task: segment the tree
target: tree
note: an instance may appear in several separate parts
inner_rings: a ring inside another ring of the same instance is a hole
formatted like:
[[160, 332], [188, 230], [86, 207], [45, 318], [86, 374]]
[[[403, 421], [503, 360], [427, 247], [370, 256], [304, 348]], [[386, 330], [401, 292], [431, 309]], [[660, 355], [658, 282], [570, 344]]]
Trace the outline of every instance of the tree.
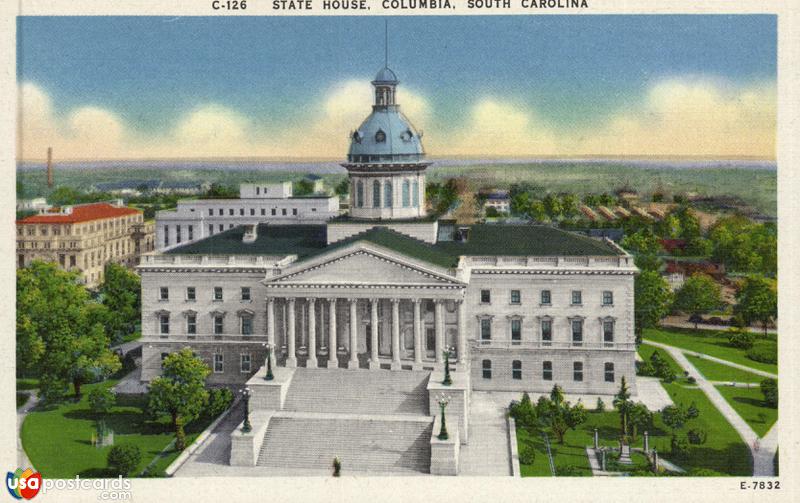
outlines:
[[148, 393], [148, 410], [153, 417], [164, 415], [170, 416], [172, 426], [176, 434], [176, 448], [182, 451], [185, 447], [185, 437], [183, 426], [198, 416], [207, 403], [209, 394], [205, 387], [205, 380], [210, 371], [207, 365], [201, 360], [188, 348], [184, 348], [169, 355], [164, 359], [162, 376], [155, 379], [151, 382]]
[[542, 411], [539, 413], [539, 417], [543, 424], [549, 427], [553, 433], [557, 437], [560, 444], [564, 444], [564, 437], [567, 431], [575, 428], [586, 420], [587, 416], [587, 412], [582, 404], [578, 403], [573, 406], [570, 402], [561, 400], [557, 401], [546, 399], [541, 405], [537, 404], [537, 408], [541, 407]]
[[293, 195], [298, 196], [303, 196], [312, 194], [314, 191], [314, 183], [310, 180], [304, 178], [300, 180], [293, 183]]
[[660, 413], [664, 424], [671, 429], [674, 437], [677, 435], [678, 430], [682, 429], [690, 418], [688, 410], [681, 404], [677, 405], [670, 405], [663, 408]]
[[623, 437], [627, 435], [628, 429], [628, 421], [631, 410], [633, 404], [630, 399], [631, 395], [626, 382], [625, 376], [622, 376], [619, 390], [615, 396], [614, 395], [613, 406], [616, 408], [620, 415], [621, 434]]
[[627, 234], [620, 243], [622, 247], [632, 253], [636, 264], [640, 269], [647, 270], [658, 270], [662, 264], [657, 255], [663, 251], [659, 239], [649, 229], [645, 228], [639, 230], [632, 234]]
[[106, 330], [112, 341], [119, 343], [126, 336], [134, 332], [141, 315], [141, 285], [139, 276], [118, 264], [110, 263], [105, 268], [104, 280], [99, 290], [102, 298], [102, 303], [113, 316], [109, 316], [105, 323]]
[[637, 402], [631, 406], [629, 411], [630, 421], [630, 430], [632, 441], [636, 441], [638, 432], [651, 429], [653, 425], [653, 413], [649, 410], [645, 404], [641, 402]]
[[56, 264], [34, 261], [30, 266], [17, 271], [17, 361], [19, 370], [39, 375], [41, 392], [52, 400], [57, 400], [69, 381], [73, 384], [76, 396], [80, 396], [82, 384], [103, 379], [115, 372], [122, 366], [119, 359], [109, 348], [109, 341], [103, 326], [108, 315], [105, 307], [92, 301], [86, 289], [78, 283], [75, 273], [60, 270]]
[[98, 386], [91, 390], [88, 396], [91, 410], [96, 413], [106, 413], [116, 404], [116, 395], [108, 388], [104, 386]]
[[548, 194], [543, 200], [544, 207], [547, 213], [551, 219], [555, 220], [563, 214], [563, 208], [560, 199], [552, 194]]
[[217, 183], [212, 183], [205, 196], [206, 198], [217, 199], [227, 199], [238, 198], [239, 194], [237, 189], [233, 187], [228, 186]]
[[142, 458], [139, 446], [132, 444], [120, 444], [112, 447], [109, 452], [107, 458], [108, 466], [113, 470], [115, 474], [126, 477], [138, 466]]
[[724, 264], [728, 269], [741, 272], [760, 273], [774, 277], [777, 271], [777, 228], [772, 224], [757, 224], [742, 216], [733, 216], [718, 220], [709, 232], [709, 238], [713, 244], [713, 251], [712, 256], [715, 260]]
[[568, 218], [578, 215], [579, 211], [579, 201], [577, 197], [573, 194], [565, 194], [561, 196], [561, 204], [563, 215]]
[[748, 326], [754, 322], [761, 322], [765, 336], [767, 332], [768, 325], [773, 319], [777, 317], [777, 286], [776, 282], [762, 277], [754, 276], [750, 276], [744, 282], [741, 289], [737, 292], [736, 296], [737, 304], [734, 308], [734, 313], [739, 314]]
[[350, 187], [348, 178], [344, 178], [342, 181], [337, 184], [334, 188], [334, 193], [341, 197], [347, 196], [349, 193], [349, 187]]
[[[721, 303], [721, 290], [718, 284], [708, 275], [698, 273], [693, 275], [685, 281], [683, 286], [676, 292], [674, 307], [678, 310], [696, 315], [704, 314], [718, 307]], [[695, 330], [697, 327], [697, 322], [695, 316]]]
[[778, 408], [778, 381], [772, 378], [768, 378], [761, 381], [760, 385], [760, 389], [764, 397], [764, 401], [772, 408]]
[[634, 311], [635, 329], [637, 342], [641, 340], [643, 329], [654, 327], [669, 313], [669, 309], [673, 301], [673, 296], [666, 281], [657, 271], [645, 270], [634, 278], [634, 290], [635, 306]]

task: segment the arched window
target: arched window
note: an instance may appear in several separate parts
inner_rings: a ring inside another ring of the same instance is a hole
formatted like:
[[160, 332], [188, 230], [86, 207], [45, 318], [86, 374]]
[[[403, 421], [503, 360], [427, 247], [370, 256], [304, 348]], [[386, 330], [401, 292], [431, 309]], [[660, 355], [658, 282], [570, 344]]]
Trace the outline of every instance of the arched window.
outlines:
[[356, 206], [360, 208], [363, 207], [364, 190], [363, 183], [360, 179], [357, 183], [356, 198]]
[[372, 206], [375, 208], [380, 208], [381, 189], [379, 180], [375, 180], [373, 183], [373, 192], [372, 199], [373, 197]]
[[412, 189], [413, 201], [413, 207], [419, 207], [419, 182], [415, 180], [413, 183]]
[[404, 208], [410, 207], [410, 184], [408, 180], [404, 180], [402, 187], [402, 204]]
[[389, 208], [393, 207], [393, 197], [392, 184], [392, 180], [388, 180], [384, 186], [384, 207]]

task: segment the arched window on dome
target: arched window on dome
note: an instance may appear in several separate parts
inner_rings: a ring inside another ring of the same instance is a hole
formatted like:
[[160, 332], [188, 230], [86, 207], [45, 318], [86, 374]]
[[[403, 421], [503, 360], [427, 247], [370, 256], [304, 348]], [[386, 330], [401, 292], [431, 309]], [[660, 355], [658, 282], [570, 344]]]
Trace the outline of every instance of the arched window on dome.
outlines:
[[380, 208], [381, 190], [380, 181], [376, 180], [373, 183], [372, 206], [375, 208]]
[[419, 208], [419, 183], [416, 179], [413, 183], [412, 191], [413, 197], [413, 207], [417, 208], [418, 206]]
[[410, 206], [410, 182], [404, 179], [402, 187], [402, 205], [405, 209]]
[[360, 208], [363, 207], [364, 190], [363, 183], [360, 179], [356, 185], [356, 206]]
[[389, 208], [393, 207], [393, 198], [392, 181], [388, 180], [384, 186], [384, 207]]

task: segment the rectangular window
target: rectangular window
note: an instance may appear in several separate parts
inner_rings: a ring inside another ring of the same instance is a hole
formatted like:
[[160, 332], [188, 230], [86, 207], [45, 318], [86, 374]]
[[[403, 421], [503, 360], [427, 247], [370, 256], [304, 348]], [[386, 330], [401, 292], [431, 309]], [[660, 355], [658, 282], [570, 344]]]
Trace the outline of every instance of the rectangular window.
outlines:
[[169, 227], [170, 226], [166, 225], [163, 227], [164, 231], [164, 246], [167, 247], [169, 246]]
[[19, 254], [18, 257], [18, 267], [23, 268], [25, 267], [25, 257], [23, 254]]
[[218, 301], [222, 301], [223, 299], [223, 288], [221, 287], [214, 287], [213, 292], [213, 300]]
[[195, 287], [187, 287], [186, 292], [186, 299], [190, 301], [192, 301], [196, 300], [196, 291]]
[[188, 230], [187, 228], [188, 234], [188, 240], [191, 241], [193, 240], [193, 225], [188, 225]]
[[169, 288], [167, 287], [160, 287], [160, 291], [159, 298], [161, 300], [168, 300], [169, 298]]
[[223, 354], [217, 353], [218, 354], [214, 354], [213, 361], [214, 372], [217, 373], [223, 373], [224, 371], [224, 365]]
[[224, 224], [219, 224], [218, 227], [218, 231], [220, 232], [224, 231]]
[[605, 382], [612, 382], [612, 384], [615, 380], [614, 369], [614, 363], [608, 362], [606, 362], [604, 366], [604, 372]]
[[583, 362], [572, 362], [572, 381], [579, 382], [583, 381]]
[[487, 318], [480, 319], [481, 327], [481, 340], [488, 342], [491, 338], [491, 319]]
[[240, 216], [244, 216], [245, 212], [244, 208], [240, 208], [239, 211]]
[[521, 319], [511, 319], [511, 335], [512, 343], [517, 345], [521, 343]]
[[551, 291], [549, 290], [542, 290], [541, 293], [541, 304], [544, 305], [550, 305], [551, 303]]
[[282, 215], [285, 216], [287, 215], [287, 210], [286, 208], [282, 208]]
[[250, 210], [250, 216], [255, 216], [255, 210], [256, 209], [252, 208]]
[[187, 334], [194, 335], [197, 333], [196, 328], [197, 330], [196, 319], [196, 315], [187, 315]]
[[490, 290], [481, 290], [480, 295], [480, 302], [484, 304], [489, 304], [491, 301], [491, 297]]
[[552, 381], [553, 377], [553, 370], [551, 361], [544, 361], [542, 365], [542, 379], [545, 381]]
[[572, 342], [573, 346], [582, 346], [583, 336], [583, 320], [571, 320], [572, 334]]
[[170, 326], [169, 325], [169, 315], [167, 314], [163, 314], [159, 316], [160, 322], [160, 334], [164, 335], [168, 335], [169, 333]]
[[178, 225], [176, 227], [176, 243], [180, 243], [182, 242], [182, 238], [181, 227], [182, 226]]
[[251, 354], [241, 354], [240, 361], [240, 372], [245, 373], [251, 372]]
[[603, 291], [603, 295], [602, 300], [603, 305], [613, 305], [613, 292], [611, 291]]
[[511, 290], [510, 296], [510, 300], [511, 304], [520, 304], [521, 302], [521, 297], [520, 290]]
[[234, 210], [235, 209], [231, 208], [229, 210], [229, 216], [233, 216], [234, 214]]
[[71, 254], [69, 262], [70, 263], [70, 267], [75, 267], [76, 265], [76, 256]]
[[214, 333], [215, 335], [219, 335], [223, 334], [224, 326], [223, 320], [223, 316], [217, 314], [214, 318]]
[[266, 214], [266, 210], [265, 208], [261, 208], [260, 212], [261, 216], [265, 216]]
[[271, 214], [272, 216], [276, 216], [277, 212], [277, 209], [276, 208], [272, 208], [271, 210]]
[[603, 322], [603, 339], [604, 343], [614, 343], [614, 324], [613, 320], [607, 320]]
[[522, 364], [520, 360], [514, 360], [512, 363], [512, 379], [519, 380], [523, 379], [522, 378]]
[[293, 208], [292, 210], [292, 214], [295, 216], [299, 215], [298, 214], [298, 210], [297, 208]]
[[252, 335], [253, 320], [250, 316], [242, 317], [241, 324], [241, 335]]
[[552, 320], [547, 319], [541, 321], [541, 340], [543, 343], [543, 345], [550, 345], [552, 341]]
[[214, 233], [214, 229], [213, 224], [209, 224], [208, 227], [209, 235], [213, 235]]
[[491, 361], [489, 360], [483, 360], [482, 363], [482, 377], [485, 379], [490, 379], [492, 378], [492, 374]]
[[213, 208], [209, 208], [208, 210], [208, 214], [209, 216], [213, 216]]
[[571, 296], [571, 304], [574, 305], [581, 305], [582, 303], [582, 292], [579, 290], [573, 290]]
[[251, 292], [250, 287], [241, 287], [241, 300], [246, 301], [250, 301], [251, 299]]

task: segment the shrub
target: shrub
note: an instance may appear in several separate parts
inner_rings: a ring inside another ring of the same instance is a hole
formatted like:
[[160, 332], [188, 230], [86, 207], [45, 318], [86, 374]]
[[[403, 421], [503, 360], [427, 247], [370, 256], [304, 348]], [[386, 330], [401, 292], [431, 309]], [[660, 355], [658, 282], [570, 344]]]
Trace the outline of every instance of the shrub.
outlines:
[[604, 412], [605, 410], [605, 404], [600, 397], [598, 397], [595, 411], [598, 412]]
[[746, 355], [749, 359], [762, 363], [777, 364], [777, 344], [761, 341], [751, 347], [751, 349], [747, 350]]
[[676, 376], [672, 373], [671, 372], [668, 374], [660, 377], [662, 378], [664, 382], [668, 383], [672, 383], [676, 378]]
[[204, 412], [207, 417], [214, 418], [221, 414], [230, 407], [233, 401], [233, 394], [228, 388], [216, 388], [209, 391], [209, 395], [207, 405]]
[[697, 407], [695, 402], [693, 400], [687, 410], [687, 416], [689, 419], [693, 419], [698, 417], [699, 415], [699, 411]]
[[689, 444], [686, 437], [683, 436], [673, 435], [671, 439], [671, 443], [670, 445], [671, 449], [671, 453], [676, 456], [680, 456], [688, 453], [689, 448]]
[[705, 430], [699, 429], [690, 429], [687, 433], [687, 437], [690, 444], [697, 445], [704, 444], [707, 439], [707, 434]]
[[696, 378], [693, 376], [689, 376], [688, 379], [687, 379], [690, 384], [696, 384]]
[[522, 446], [519, 451], [519, 463], [526, 465], [531, 465], [534, 463], [535, 455], [535, 450], [527, 446]]
[[733, 329], [729, 331], [728, 340], [730, 345], [736, 348], [747, 350], [752, 349], [755, 339], [755, 335], [748, 331], [740, 329]]
[[778, 383], [776, 379], [768, 378], [763, 380], [760, 384], [760, 388], [762, 393], [764, 397], [764, 401], [771, 407], [776, 408], [778, 407]]
[[102, 386], [98, 386], [91, 390], [88, 396], [88, 402], [89, 400], [91, 410], [96, 413], [106, 413], [116, 404], [116, 395], [108, 388]]
[[642, 376], [655, 376], [655, 370], [653, 366], [650, 362], [642, 361], [636, 361], [636, 367], [637, 375]]
[[112, 447], [108, 454], [107, 459], [108, 466], [113, 470], [116, 475], [127, 476], [136, 468], [141, 461], [141, 450], [137, 445], [127, 444], [120, 444]]

